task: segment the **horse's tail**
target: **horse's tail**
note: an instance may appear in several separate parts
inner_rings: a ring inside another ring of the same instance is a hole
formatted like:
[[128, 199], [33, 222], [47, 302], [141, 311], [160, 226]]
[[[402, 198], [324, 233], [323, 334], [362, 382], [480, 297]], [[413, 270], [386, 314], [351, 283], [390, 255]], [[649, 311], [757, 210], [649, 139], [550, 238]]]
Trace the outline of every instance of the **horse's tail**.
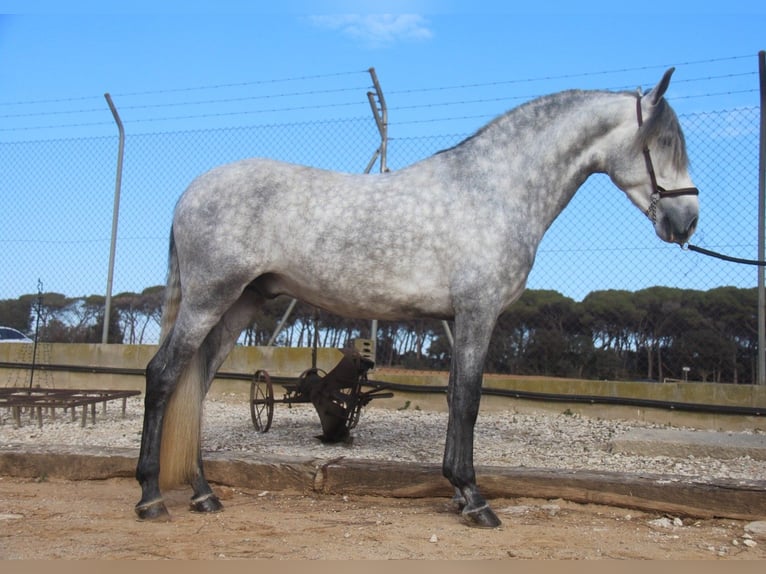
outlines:
[[[170, 398], [164, 416], [160, 454], [160, 483], [162, 488], [167, 488], [191, 481], [198, 472], [198, 467], [201, 439], [202, 407], [205, 393], [204, 388], [206, 377], [206, 359], [202, 345], [182, 373]], [[181, 300], [180, 273], [172, 228], [171, 230], [168, 278], [166, 288], [160, 338], [161, 342], [169, 335], [176, 321]]]

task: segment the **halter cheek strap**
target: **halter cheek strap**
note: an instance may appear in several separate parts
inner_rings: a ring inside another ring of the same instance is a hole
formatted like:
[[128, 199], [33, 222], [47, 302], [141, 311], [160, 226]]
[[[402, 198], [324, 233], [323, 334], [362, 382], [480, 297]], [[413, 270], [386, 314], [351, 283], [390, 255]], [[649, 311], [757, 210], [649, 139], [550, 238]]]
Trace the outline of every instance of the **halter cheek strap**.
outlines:
[[[699, 195], [699, 190], [695, 187], [680, 188], [672, 190], [667, 190], [657, 184], [656, 176], [648, 146], [643, 147], [643, 153], [652, 188], [652, 193], [650, 199], [650, 204], [645, 213], [654, 224], [656, 221], [656, 212], [659, 201], [664, 198], [671, 198], [686, 195]], [[636, 110], [639, 129], [643, 123], [641, 104], [641, 97], [639, 93], [636, 102]]]

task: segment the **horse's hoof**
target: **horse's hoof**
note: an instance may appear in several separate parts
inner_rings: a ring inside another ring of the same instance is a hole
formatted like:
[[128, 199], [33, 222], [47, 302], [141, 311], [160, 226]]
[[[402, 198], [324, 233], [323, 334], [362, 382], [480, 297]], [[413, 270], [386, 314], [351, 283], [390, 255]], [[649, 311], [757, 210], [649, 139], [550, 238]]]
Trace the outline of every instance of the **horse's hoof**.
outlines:
[[471, 526], [482, 528], [498, 528], [502, 523], [495, 513], [491, 509], [487, 504], [471, 510], [468, 506], [461, 513], [468, 519]]
[[167, 508], [162, 500], [156, 501], [144, 504], [139, 503], [135, 508], [135, 511], [141, 521], [170, 521], [170, 515]]
[[192, 499], [190, 507], [193, 512], [207, 513], [218, 512], [223, 510], [223, 506], [218, 498], [215, 494], [211, 493], [195, 499]]

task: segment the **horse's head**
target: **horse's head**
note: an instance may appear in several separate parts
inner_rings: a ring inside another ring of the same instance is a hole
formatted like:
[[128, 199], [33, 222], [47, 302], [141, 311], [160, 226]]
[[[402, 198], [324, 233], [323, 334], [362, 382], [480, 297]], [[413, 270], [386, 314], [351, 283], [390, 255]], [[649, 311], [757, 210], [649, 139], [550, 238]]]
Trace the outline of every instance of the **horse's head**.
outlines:
[[651, 220], [659, 237], [665, 241], [684, 245], [696, 230], [699, 209], [698, 191], [692, 182], [688, 172], [688, 158], [683, 134], [676, 115], [663, 96], [668, 87], [674, 68], [670, 68], [664, 75], [658, 84], [644, 95], [637, 93], [635, 107], [631, 112], [632, 119], [627, 124], [628, 145], [619, 146], [620, 157], [613, 163], [608, 175]]

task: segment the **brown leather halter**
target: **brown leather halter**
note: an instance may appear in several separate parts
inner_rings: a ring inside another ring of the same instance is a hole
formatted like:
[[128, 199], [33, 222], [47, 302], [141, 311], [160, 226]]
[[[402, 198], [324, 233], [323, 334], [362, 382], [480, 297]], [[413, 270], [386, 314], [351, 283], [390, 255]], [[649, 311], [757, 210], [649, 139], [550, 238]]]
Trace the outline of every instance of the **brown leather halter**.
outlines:
[[[671, 190], [667, 190], [657, 184], [656, 176], [648, 146], [645, 146], [643, 150], [646, 165], [650, 178], [652, 188], [652, 192], [649, 206], [645, 213], [654, 224], [656, 221], [656, 211], [657, 205], [661, 199], [681, 196], [686, 195], [699, 195], [699, 190], [695, 187], [682, 188]], [[636, 105], [637, 117], [639, 128], [643, 125], [643, 119], [641, 105], [641, 95], [638, 94]]]

